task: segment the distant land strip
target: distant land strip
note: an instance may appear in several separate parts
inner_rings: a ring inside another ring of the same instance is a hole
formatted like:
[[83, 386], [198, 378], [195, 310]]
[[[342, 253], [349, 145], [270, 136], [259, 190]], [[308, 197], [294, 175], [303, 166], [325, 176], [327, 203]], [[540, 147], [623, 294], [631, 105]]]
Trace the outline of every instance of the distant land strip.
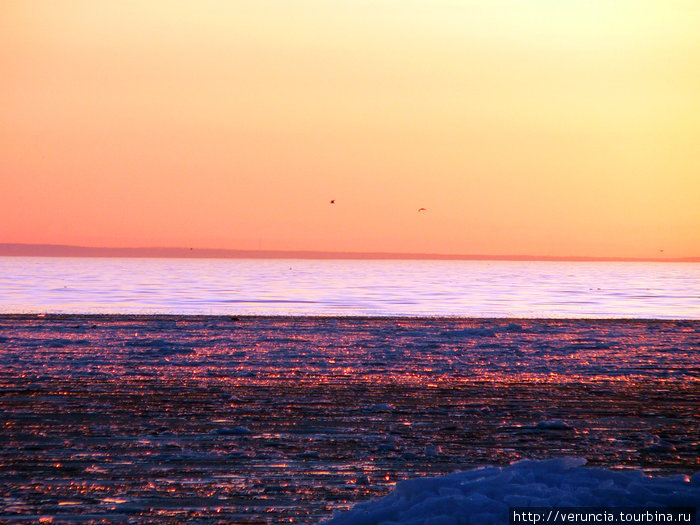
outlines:
[[133, 247], [129, 248], [109, 247], [96, 247], [65, 245], [39, 244], [0, 243], [0, 256], [67, 257], [118, 257], [141, 258], [243, 258], [270, 259], [355, 259], [426, 260], [473, 260], [518, 261], [572, 261], [673, 262], [700, 262], [700, 257], [686, 257], [680, 258], [664, 257], [650, 258], [559, 256], [455, 254], [374, 252], [293, 251], [271, 250], [246, 250], [170, 247]]

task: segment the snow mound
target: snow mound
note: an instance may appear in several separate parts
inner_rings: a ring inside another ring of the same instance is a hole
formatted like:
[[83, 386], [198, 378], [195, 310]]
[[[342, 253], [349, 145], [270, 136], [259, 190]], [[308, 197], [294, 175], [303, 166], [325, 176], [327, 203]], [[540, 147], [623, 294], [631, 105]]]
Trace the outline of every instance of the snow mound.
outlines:
[[508, 523], [508, 508], [519, 506], [554, 507], [611, 507], [615, 506], [670, 507], [695, 507], [700, 500], [700, 472], [693, 476], [651, 477], [638, 470], [614, 471], [602, 468], [583, 467], [587, 460], [580, 458], [559, 458], [539, 461], [521, 461], [506, 467], [486, 467], [437, 477], [412, 479], [398, 483], [393, 491], [385, 497], [377, 500], [358, 504], [348, 511], [334, 514], [333, 518], [322, 523], [329, 525], [392, 525], [396, 524], [421, 525], [498, 524]]

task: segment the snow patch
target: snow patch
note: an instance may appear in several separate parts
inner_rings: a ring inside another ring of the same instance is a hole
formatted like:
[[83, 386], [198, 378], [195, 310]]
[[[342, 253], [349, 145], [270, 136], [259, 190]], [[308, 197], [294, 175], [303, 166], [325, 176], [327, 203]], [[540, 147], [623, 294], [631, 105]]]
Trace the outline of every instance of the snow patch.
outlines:
[[541, 421], [536, 424], [536, 429], [543, 430], [570, 430], [573, 428], [563, 420], [557, 419], [555, 420], [547, 420]]
[[391, 411], [395, 409], [394, 405], [387, 403], [383, 403], [379, 404], [376, 404], [369, 407], [369, 411], [376, 412], [380, 412]]
[[244, 426], [238, 426], [233, 428], [224, 427], [213, 430], [212, 433], [219, 435], [247, 435], [253, 433], [250, 429]]
[[332, 519], [322, 522], [328, 525], [391, 525], [398, 524], [425, 525], [438, 523], [447, 525], [470, 524], [497, 524], [508, 523], [508, 508], [515, 506], [537, 506], [544, 507], [579, 506], [594, 507], [598, 506], [693, 507], [700, 501], [700, 472], [693, 476], [651, 477], [638, 470], [614, 471], [609, 469], [584, 467], [586, 459], [572, 457], [537, 461], [525, 460], [506, 467], [485, 467], [438, 477], [412, 479], [398, 483], [393, 491], [384, 498], [358, 504], [349, 511], [335, 513]]

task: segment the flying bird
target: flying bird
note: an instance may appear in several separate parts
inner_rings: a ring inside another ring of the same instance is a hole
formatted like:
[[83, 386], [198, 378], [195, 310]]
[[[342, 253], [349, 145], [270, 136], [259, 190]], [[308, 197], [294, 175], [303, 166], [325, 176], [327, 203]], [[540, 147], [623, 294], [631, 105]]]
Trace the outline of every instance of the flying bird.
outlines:
[[423, 207], [422, 207], [418, 209], [418, 212], [425, 211], [427, 211], [427, 209]]
[[329, 201], [331, 202], [329, 203], [334, 204], [335, 203], [335, 199]]

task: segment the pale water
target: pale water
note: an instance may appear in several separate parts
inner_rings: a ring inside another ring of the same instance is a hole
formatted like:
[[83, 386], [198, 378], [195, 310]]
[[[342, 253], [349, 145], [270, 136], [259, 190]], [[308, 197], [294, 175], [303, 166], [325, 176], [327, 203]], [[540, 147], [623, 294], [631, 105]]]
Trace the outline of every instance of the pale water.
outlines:
[[700, 263], [451, 261], [331, 260], [60, 258], [0, 257], [0, 313], [139, 313], [254, 315], [464, 316], [468, 317], [609, 318], [700, 319]]

